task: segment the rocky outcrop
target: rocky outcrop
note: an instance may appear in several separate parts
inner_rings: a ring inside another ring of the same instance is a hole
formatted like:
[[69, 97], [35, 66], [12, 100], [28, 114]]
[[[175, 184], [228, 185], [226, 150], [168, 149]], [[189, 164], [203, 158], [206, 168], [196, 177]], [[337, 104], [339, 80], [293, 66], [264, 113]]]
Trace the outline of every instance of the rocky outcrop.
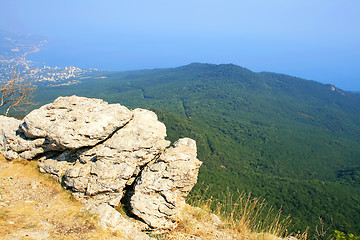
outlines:
[[185, 198], [197, 181], [198, 170], [201, 164], [196, 158], [196, 144], [194, 140], [188, 138], [184, 138], [177, 141], [174, 146], [166, 150], [155, 162], [144, 169], [135, 184], [134, 193], [131, 198], [131, 202], [132, 212], [146, 222], [150, 227], [158, 229], [170, 229], [175, 227], [178, 213], [185, 205]]
[[108, 104], [102, 100], [96, 99], [90, 99], [82, 97], [73, 96], [71, 97], [59, 97], [52, 103], [45, 105], [40, 108], [33, 111], [26, 116], [23, 120], [21, 127], [26, 137], [31, 139], [38, 138], [45, 138], [53, 145], [55, 150], [61, 149], [76, 149], [87, 146], [93, 146], [107, 138], [118, 129], [122, 127], [129, 122], [132, 117], [132, 113], [125, 107], [118, 104]]
[[7, 117], [0, 115], [0, 150], [4, 155], [7, 159], [11, 159], [19, 157], [18, 156], [18, 154], [12, 150], [13, 146], [15, 148], [17, 144], [13, 142], [17, 140], [17, 138], [16, 133], [19, 128], [21, 121], [14, 118], [8, 117]]
[[107, 209], [108, 214], [100, 214], [102, 219], [114, 215], [112, 209], [120, 204], [121, 199], [126, 195], [132, 212], [146, 223], [152, 229], [170, 229], [176, 226], [177, 213], [181, 210], [185, 203], [185, 198], [196, 182], [199, 168], [201, 163], [196, 157], [196, 141], [187, 138], [181, 139], [168, 149], [170, 142], [166, 140], [166, 128], [164, 124], [158, 121], [156, 114], [144, 109], [136, 109], [132, 111], [119, 104], [109, 104], [101, 100], [72, 96], [58, 98], [53, 102], [31, 112], [22, 121], [11, 118], [0, 116], [0, 147], [3, 154], [6, 158], [38, 159], [40, 171], [50, 174], [65, 186], [88, 208], [99, 213], [100, 209]]
[[30, 159], [38, 154], [43, 153], [44, 149], [47, 144], [46, 140], [44, 138], [34, 139], [26, 139], [20, 127], [21, 121], [10, 117], [0, 116], [0, 147], [4, 156], [8, 159], [22, 158], [26, 159]]

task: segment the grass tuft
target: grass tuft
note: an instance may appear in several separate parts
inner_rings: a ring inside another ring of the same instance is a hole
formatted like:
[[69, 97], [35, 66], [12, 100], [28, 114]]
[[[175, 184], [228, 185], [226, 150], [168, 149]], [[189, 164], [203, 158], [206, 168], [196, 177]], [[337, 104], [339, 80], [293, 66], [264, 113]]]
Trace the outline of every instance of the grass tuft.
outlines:
[[225, 227], [241, 237], [249, 239], [273, 239], [295, 237], [300, 240], [307, 240], [307, 233], [289, 233], [288, 230], [291, 223], [291, 217], [289, 216], [283, 217], [281, 209], [277, 211], [274, 208], [267, 206], [265, 199], [254, 197], [250, 194], [240, 193], [235, 198], [228, 190], [227, 193], [222, 201], [213, 198], [205, 199], [206, 194], [195, 194], [187, 201], [190, 205], [199, 207], [205, 212], [211, 212], [221, 217]]

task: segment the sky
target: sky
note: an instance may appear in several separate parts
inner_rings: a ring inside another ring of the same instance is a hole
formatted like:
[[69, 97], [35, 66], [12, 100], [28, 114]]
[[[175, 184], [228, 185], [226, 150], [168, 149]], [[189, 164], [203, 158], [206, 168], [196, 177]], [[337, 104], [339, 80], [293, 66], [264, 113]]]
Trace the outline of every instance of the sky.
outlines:
[[344, 90], [360, 91], [360, 0], [354, 0], [180, 0], [134, 0], [130, 1], [116, 0], [63, 0], [59, 1], [39, 0], [0, 0], [0, 29], [9, 31], [39, 35], [50, 40], [43, 50], [43, 58], [53, 64], [73, 65], [84, 68], [98, 68], [106, 70], [130, 70], [175, 67], [197, 62], [220, 64], [232, 63], [249, 69], [256, 72], [267, 71], [287, 74], [311, 80], [332, 84]]

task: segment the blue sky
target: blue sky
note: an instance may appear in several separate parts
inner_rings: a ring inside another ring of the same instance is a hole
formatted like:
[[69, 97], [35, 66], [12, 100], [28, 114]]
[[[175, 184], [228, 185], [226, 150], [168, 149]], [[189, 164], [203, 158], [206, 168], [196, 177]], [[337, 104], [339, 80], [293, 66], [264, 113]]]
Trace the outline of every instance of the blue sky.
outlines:
[[0, 0], [0, 28], [6, 30], [41, 35], [50, 39], [52, 44], [62, 50], [54, 51], [52, 61], [67, 62], [72, 65], [110, 70], [125, 70], [172, 67], [188, 64], [192, 62], [221, 63], [233, 63], [257, 71], [268, 71], [288, 74], [325, 83], [330, 83], [345, 90], [360, 91], [360, 0], [253, 0], [249, 1], [233, 0], [165, 0], [134, 0], [130, 1], [114, 0], [95, 1], [91, 0], [64, 0], [60, 1], [38, 0]]

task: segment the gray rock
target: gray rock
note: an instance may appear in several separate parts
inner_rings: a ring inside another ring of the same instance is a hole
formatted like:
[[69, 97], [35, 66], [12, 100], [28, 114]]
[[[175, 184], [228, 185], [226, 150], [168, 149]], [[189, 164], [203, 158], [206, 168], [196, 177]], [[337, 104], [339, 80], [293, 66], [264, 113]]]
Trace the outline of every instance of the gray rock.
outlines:
[[43, 147], [45, 144], [45, 139], [27, 140], [19, 128], [21, 121], [11, 117], [7, 117], [0, 115], [0, 150], [5, 158], [9, 159], [23, 158], [30, 159], [36, 155], [44, 151]]
[[185, 198], [196, 182], [199, 168], [201, 163], [196, 157], [196, 144], [194, 140], [186, 138], [181, 139], [168, 149], [170, 142], [166, 140], [166, 128], [164, 124], [158, 121], [156, 114], [144, 109], [136, 109], [132, 111], [118, 104], [109, 104], [101, 100], [72, 96], [70, 97], [59, 97], [55, 101], [29, 113], [22, 121], [0, 116], [0, 149], [7, 159], [16, 158], [32, 159], [41, 155], [38, 164], [40, 171], [48, 173], [72, 191], [75, 198], [82, 202], [88, 209], [106, 209], [106, 221], [112, 221], [108, 216], [113, 216], [115, 222], [106, 222], [107, 225], [118, 228], [124, 223], [111, 206], [118, 206], [123, 197], [126, 186], [134, 186], [130, 201], [133, 212], [152, 228], [161, 230], [170, 229], [176, 226], [177, 214], [185, 204]]
[[99, 217], [99, 224], [102, 228], [120, 231], [120, 232], [126, 239], [141, 240], [154, 239], [150, 237], [149, 237], [133, 224], [128, 220], [112, 207], [106, 204], [102, 204], [95, 209], [95, 213], [97, 213]]
[[105, 203], [115, 206], [119, 205], [119, 203], [123, 195], [123, 190], [127, 180], [122, 178], [122, 174], [126, 171], [126, 167], [124, 168], [118, 164], [105, 163], [100, 161], [94, 162], [96, 163], [90, 162], [85, 164], [77, 163], [74, 166], [67, 169], [64, 176], [64, 184], [73, 191], [78, 199], [86, 205], [98, 205]]
[[132, 117], [130, 110], [119, 104], [111, 104], [99, 99], [91, 99], [82, 97], [73, 96], [69, 97], [59, 97], [52, 103], [43, 106], [29, 113], [23, 120], [21, 127], [26, 137], [31, 139], [40, 138], [45, 138], [49, 141], [54, 143], [57, 148], [68, 149], [75, 149], [86, 146], [93, 146], [109, 137], [114, 132], [129, 122]]
[[8, 146], [9, 150], [17, 153], [18, 155], [17, 157], [30, 160], [34, 158], [38, 155], [46, 152], [52, 150], [60, 150], [61, 148], [48, 141], [44, 138], [32, 139], [27, 139], [24, 135], [21, 129], [18, 129], [14, 137], [9, 137], [8, 140]]
[[0, 148], [3, 149], [6, 147], [7, 141], [6, 143], [6, 138], [11, 136], [14, 137], [15, 137], [17, 131], [21, 122], [21, 121], [11, 117], [7, 117], [2, 115], [0, 115]]
[[65, 173], [64, 184], [77, 193], [77, 197], [84, 203], [98, 205], [103, 203], [107, 203], [113, 206], [117, 206], [123, 195], [123, 190], [128, 183], [128, 186], [139, 172], [141, 167], [154, 159], [163, 152], [170, 143], [164, 139], [166, 135], [166, 128], [164, 124], [158, 121], [156, 114], [150, 111], [142, 109], [135, 109], [133, 112], [133, 118], [127, 125], [120, 129], [104, 142], [92, 148], [81, 149], [77, 153], [78, 163], [70, 167]]
[[66, 163], [57, 161], [53, 159], [43, 159], [38, 162], [39, 171], [43, 173], [47, 173], [51, 175], [59, 182], [61, 182], [61, 178], [64, 174], [66, 170], [69, 166]]
[[76, 159], [76, 156], [72, 150], [65, 150], [65, 151], [55, 156], [45, 156], [39, 159], [38, 161], [38, 165], [40, 172], [47, 173], [51, 175], [53, 177], [59, 182], [61, 182], [61, 180], [65, 173], [67, 169], [71, 168], [75, 163]]
[[125, 126], [119, 130], [102, 144], [88, 150], [82, 152], [79, 157], [81, 162], [86, 162], [90, 160], [94, 161], [98, 159], [105, 159], [118, 162], [134, 162], [138, 165], [141, 166], [149, 162], [165, 150], [165, 148], [169, 146], [170, 142], [165, 140], [166, 134], [166, 128], [164, 124], [158, 121], [156, 114], [150, 111], [143, 109], [136, 109], [132, 111], [133, 119]]
[[201, 162], [197, 159], [196, 144], [194, 140], [188, 138], [184, 138], [177, 141], [174, 146], [168, 149], [152, 164], [144, 169], [135, 183], [134, 193], [130, 201], [132, 212], [153, 228], [158, 229], [173, 229], [176, 225], [177, 215], [185, 205], [185, 198], [197, 181], [198, 172]]
[[21, 121], [14, 118], [8, 117], [1, 115], [0, 116], [0, 150], [5, 156], [5, 152], [10, 151], [9, 154], [13, 154], [15, 159], [16, 157], [17, 159], [17, 154], [13, 151], [11, 149], [10, 145], [16, 138], [16, 132], [18, 129], [21, 122]]

